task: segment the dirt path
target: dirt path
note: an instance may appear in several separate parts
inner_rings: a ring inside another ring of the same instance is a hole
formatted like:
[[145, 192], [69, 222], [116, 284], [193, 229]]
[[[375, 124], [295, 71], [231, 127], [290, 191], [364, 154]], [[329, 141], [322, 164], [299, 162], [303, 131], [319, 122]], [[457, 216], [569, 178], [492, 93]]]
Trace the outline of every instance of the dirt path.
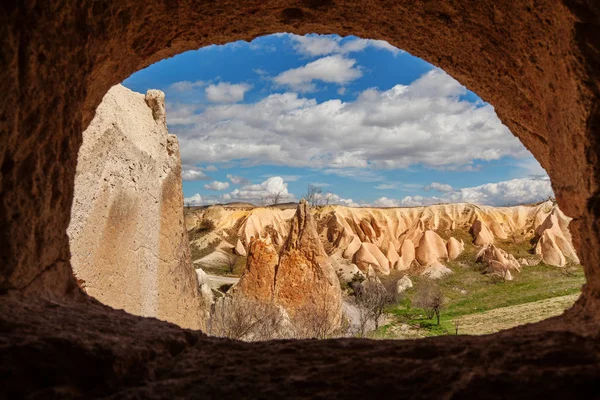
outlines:
[[561, 314], [566, 309], [572, 306], [579, 296], [579, 294], [571, 294], [573, 295], [562, 296], [519, 305], [500, 308], [481, 313], [468, 315], [460, 317], [460, 321], [459, 334], [480, 335], [494, 333], [498, 331], [529, 323], [537, 322], [547, 318]]

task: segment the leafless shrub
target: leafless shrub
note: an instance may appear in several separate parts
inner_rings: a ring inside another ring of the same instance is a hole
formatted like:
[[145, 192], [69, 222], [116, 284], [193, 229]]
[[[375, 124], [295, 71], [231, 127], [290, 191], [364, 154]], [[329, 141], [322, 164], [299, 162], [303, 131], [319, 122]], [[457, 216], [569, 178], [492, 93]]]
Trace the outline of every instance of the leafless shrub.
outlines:
[[309, 184], [307, 190], [306, 194], [302, 197], [309, 203], [310, 206], [315, 207], [319, 205], [321, 200], [322, 200], [322, 188], [311, 184]]
[[453, 322], [455, 329], [455, 334], [458, 335], [459, 329], [462, 323], [462, 320], [459, 318], [457, 318], [453, 320]]
[[356, 304], [359, 315], [358, 335], [364, 337], [371, 328], [377, 330], [384, 316], [384, 312], [386, 307], [396, 302], [395, 291], [387, 289], [379, 280], [369, 277], [362, 283], [355, 285], [354, 289]]
[[266, 303], [250, 299], [243, 296], [227, 296], [218, 300], [211, 309], [208, 326], [209, 335], [247, 341], [254, 341], [269, 340], [286, 337], [286, 333], [289, 332], [289, 324], [285, 313], [278, 307], [270, 303]]
[[277, 192], [270, 194], [268, 197], [269, 200], [272, 205], [278, 205], [282, 200], [286, 198], [286, 195], [281, 191], [277, 191]]
[[292, 320], [296, 338], [311, 338], [324, 339], [334, 334], [339, 324], [339, 304], [336, 298], [331, 294], [324, 294], [316, 298], [314, 302], [307, 302], [297, 310]]
[[238, 258], [237, 254], [233, 253], [233, 249], [231, 254], [226, 254], [225, 265], [226, 263], [227, 271], [231, 274], [233, 274]]
[[439, 327], [440, 321], [440, 314], [443, 307], [444, 300], [444, 296], [440, 288], [431, 281], [427, 281], [420, 284], [415, 297], [413, 300], [413, 305], [424, 310], [427, 318], [430, 319], [435, 316], [437, 319], [437, 324]]

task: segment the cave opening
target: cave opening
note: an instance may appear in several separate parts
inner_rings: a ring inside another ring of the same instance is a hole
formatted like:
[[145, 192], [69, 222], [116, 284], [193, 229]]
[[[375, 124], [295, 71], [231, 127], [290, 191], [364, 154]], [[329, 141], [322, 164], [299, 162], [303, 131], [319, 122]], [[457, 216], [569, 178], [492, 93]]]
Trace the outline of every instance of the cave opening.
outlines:
[[[123, 397], [164, 397], [172, 394], [257, 397], [290, 394], [296, 397], [343, 394], [351, 398], [373, 395], [373, 386], [405, 395], [504, 397], [508, 392], [521, 397], [570, 394], [575, 390], [592, 393], [598, 378], [598, 308], [600, 244], [598, 233], [598, 79], [597, 56], [598, 9], [587, 1], [520, 1], [509, 4], [435, 1], [393, 4], [342, 1], [221, 4], [198, 2], [91, 2], [80, 4], [69, 0], [58, 3], [23, 2], [2, 4], [2, 79], [6, 99], [0, 106], [3, 141], [0, 146], [2, 179], [0, 188], [1, 270], [2, 367], [9, 373], [1, 373], [4, 391], [13, 397], [38, 396], [98, 397], [111, 394]], [[67, 232], [73, 196], [77, 152], [98, 105], [109, 89], [143, 67], [184, 51], [283, 31], [304, 34], [308, 32], [350, 34], [384, 40], [442, 68], [494, 106], [499, 117], [535, 156], [550, 176], [558, 205], [572, 219], [573, 240], [584, 267], [586, 282], [579, 301], [563, 315], [538, 323], [483, 337], [435, 338], [398, 342], [348, 340], [248, 343], [215, 339], [149, 318], [142, 318], [111, 309], [82, 293], [72, 275]], [[214, 374], [214, 360], [229, 373], [227, 383]], [[396, 374], [403, 367], [412, 374]], [[425, 383], [431, 391], [419, 391]]]
[[[413, 338], [442, 334], [486, 334], [558, 315], [575, 303], [585, 279], [568, 227], [570, 220], [557, 206], [547, 173], [500, 120], [492, 107], [440, 69], [380, 40], [332, 35], [279, 34], [191, 51], [149, 66], [108, 91], [85, 133], [79, 155], [70, 228], [71, 262], [76, 279], [84, 292], [112, 307], [138, 315], [157, 318], [219, 336], [245, 340], [342, 337]], [[298, 216], [311, 219], [305, 234], [313, 239], [291, 244]], [[311, 207], [306, 216], [295, 211], [302, 197]], [[292, 248], [307, 253], [292, 260]], [[315, 249], [320, 255], [317, 263], [307, 254]]]

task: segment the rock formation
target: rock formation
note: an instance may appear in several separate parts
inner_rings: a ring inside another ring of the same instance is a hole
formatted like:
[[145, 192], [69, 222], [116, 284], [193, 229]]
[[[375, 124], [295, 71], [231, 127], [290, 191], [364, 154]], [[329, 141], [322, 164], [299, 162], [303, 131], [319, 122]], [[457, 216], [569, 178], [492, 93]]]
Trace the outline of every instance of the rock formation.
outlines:
[[279, 260], [278, 254], [269, 239], [259, 239], [251, 240], [248, 253], [248, 257], [246, 267], [239, 281], [235, 287], [235, 292], [256, 300], [267, 302], [274, 301], [274, 290], [276, 278], [276, 273]]
[[447, 243], [448, 257], [451, 260], [455, 260], [464, 250], [464, 243], [461, 239], [460, 243], [456, 238], [452, 237], [451, 236]]
[[413, 287], [413, 284], [408, 275], [404, 275], [402, 278], [397, 281], [396, 286], [396, 294], [400, 294], [404, 292], [408, 289]]
[[571, 241], [571, 236], [568, 227], [570, 219], [563, 214], [558, 208], [555, 208], [542, 224], [537, 228], [536, 233], [538, 240], [535, 250], [535, 253], [540, 256], [545, 263], [562, 267], [566, 265], [567, 259], [579, 264], [579, 259], [577, 256]]
[[168, 134], [165, 120], [164, 93], [152, 89], [145, 96], [118, 85], [108, 92], [97, 110], [95, 117], [83, 135], [84, 139], [79, 152], [73, 204], [69, 229], [71, 260], [75, 276], [84, 283], [87, 293], [108, 305], [137, 315], [155, 317], [189, 328], [203, 328], [204, 308], [196, 274], [191, 265], [187, 235], [184, 227], [180, 156], [176, 136]]
[[429, 266], [438, 261], [448, 259], [448, 253], [446, 244], [438, 234], [428, 229], [423, 235], [416, 250], [416, 258], [422, 266]]
[[401, 253], [399, 258], [394, 267], [395, 269], [400, 270], [405, 270], [409, 269], [412, 263], [415, 259], [415, 247], [413, 242], [409, 239], [405, 239], [402, 245], [401, 249]]
[[238, 239], [236, 243], [236, 245], [234, 249], [235, 253], [240, 256], [247, 256], [247, 253], [243, 245], [239, 239]]
[[373, 268], [378, 273], [389, 275], [389, 261], [377, 246], [371, 243], [363, 242], [358, 251], [354, 254], [353, 259], [354, 265], [355, 263], [362, 272], [368, 272], [369, 267]]
[[472, 231], [474, 238], [474, 244], [480, 246], [491, 244], [494, 242], [494, 236], [485, 223], [478, 219], [474, 223], [472, 227]]
[[[476, 206], [464, 203], [439, 205], [424, 207], [379, 209], [373, 208], [353, 208], [338, 206], [330, 206], [310, 211], [319, 222], [319, 237], [331, 256], [334, 252], [356, 266], [366, 274], [371, 267], [378, 274], [388, 274], [391, 269], [405, 270], [418, 265], [428, 267], [437, 261], [442, 265], [448, 260], [453, 261], [464, 251], [465, 243], [452, 236], [455, 231], [472, 232], [474, 245], [482, 247], [495, 243], [502, 244], [509, 236], [526, 242], [537, 240], [537, 251], [547, 264], [564, 265], [563, 258], [578, 261], [572, 245], [568, 225], [570, 221], [550, 200], [539, 204], [527, 206], [503, 207]], [[191, 230], [208, 220], [216, 226], [215, 232], [229, 232], [235, 228], [240, 239], [235, 252], [243, 255], [242, 246], [247, 251], [247, 244], [244, 238], [249, 236], [264, 237], [268, 236], [281, 243], [286, 237], [295, 210], [278, 208], [213, 206], [194, 213], [196, 217], [189, 217]], [[219, 236], [206, 235], [205, 243], [216, 240]], [[440, 234], [448, 238], [447, 242], [441, 238]], [[442, 271], [438, 264], [435, 271]]]
[[267, 240], [257, 239], [251, 241], [246, 268], [235, 289], [235, 293], [262, 301], [271, 302], [282, 307], [293, 320], [300, 310], [313, 310], [317, 312], [326, 308], [331, 330], [335, 329], [341, 321], [341, 290], [339, 280], [318, 236], [316, 226], [307, 203], [303, 201], [298, 205], [295, 215], [291, 222], [287, 238], [278, 257], [273, 247]]
[[501, 277], [506, 280], [513, 280], [512, 272], [520, 272], [521, 268], [519, 263], [514, 256], [499, 248], [494, 245], [490, 244], [483, 247], [476, 255], [476, 261], [483, 263], [488, 267], [487, 272]]

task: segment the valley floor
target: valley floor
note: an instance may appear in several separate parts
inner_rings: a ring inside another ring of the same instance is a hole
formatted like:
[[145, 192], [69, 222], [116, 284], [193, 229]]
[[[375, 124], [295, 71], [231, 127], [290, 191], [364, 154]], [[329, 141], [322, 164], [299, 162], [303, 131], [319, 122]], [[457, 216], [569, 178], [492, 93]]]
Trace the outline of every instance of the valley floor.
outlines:
[[[483, 312], [466, 315], [458, 318], [459, 323], [458, 334], [463, 335], [482, 335], [494, 333], [521, 325], [538, 322], [545, 319], [559, 315], [572, 306], [578, 298], [579, 293], [556, 297], [518, 305], [498, 308]], [[388, 324], [372, 335], [373, 338], [396, 339], [411, 339], [429, 336], [433, 334], [456, 334], [454, 319], [441, 322], [442, 329], [436, 330], [431, 324], [427, 323], [422, 327], [418, 325], [408, 324], [392, 317]], [[443, 328], [445, 326], [453, 332], [451, 332]]]

